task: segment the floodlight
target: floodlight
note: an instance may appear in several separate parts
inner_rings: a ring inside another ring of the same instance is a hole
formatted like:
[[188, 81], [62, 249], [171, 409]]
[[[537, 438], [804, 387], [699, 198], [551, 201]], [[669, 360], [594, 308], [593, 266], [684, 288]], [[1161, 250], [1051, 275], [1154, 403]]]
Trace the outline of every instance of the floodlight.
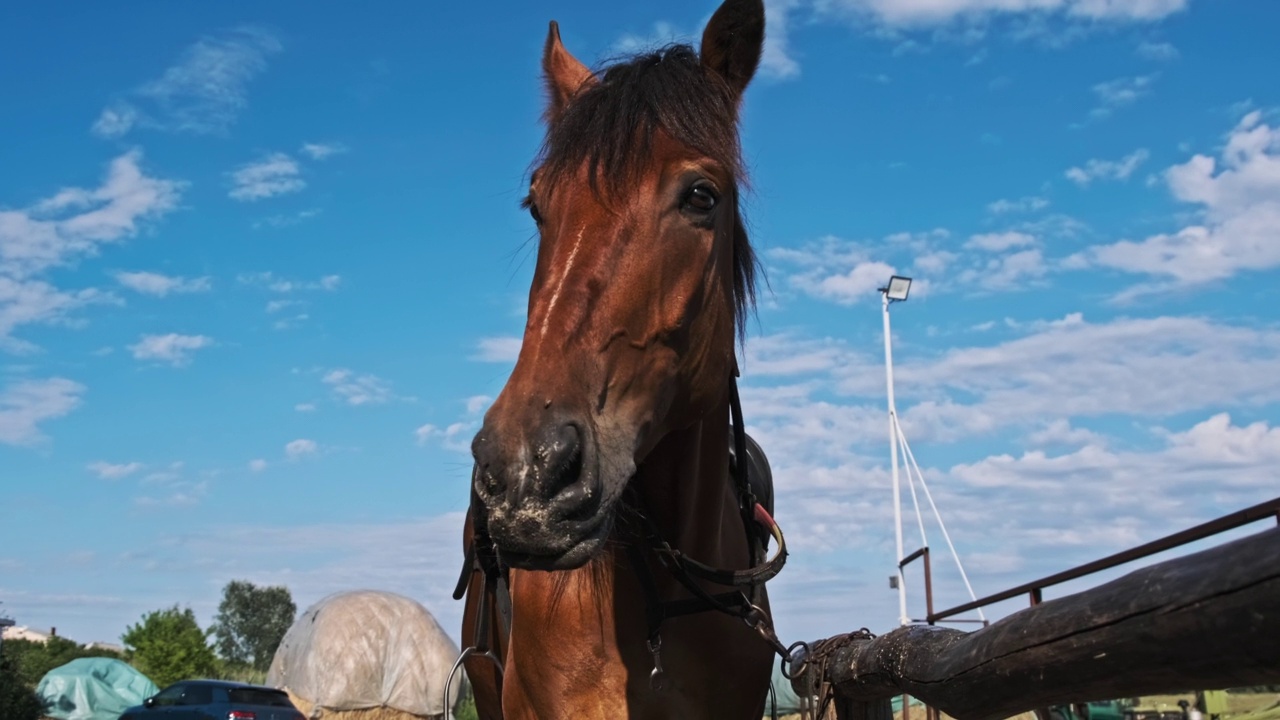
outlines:
[[908, 297], [910, 287], [912, 282], [911, 278], [896, 275], [891, 277], [887, 286], [881, 290], [886, 293], [887, 297], [890, 301], [905, 301]]

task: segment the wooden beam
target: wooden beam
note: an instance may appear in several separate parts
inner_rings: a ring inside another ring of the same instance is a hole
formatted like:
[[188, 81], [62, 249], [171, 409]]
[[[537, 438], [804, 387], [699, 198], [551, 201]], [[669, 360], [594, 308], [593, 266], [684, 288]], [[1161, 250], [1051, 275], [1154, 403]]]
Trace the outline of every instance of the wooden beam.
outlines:
[[[1216, 547], [1142, 569], [1093, 589], [1037, 605], [972, 633], [932, 626], [907, 626], [871, 640], [854, 640], [837, 649], [827, 664], [828, 678], [846, 700], [868, 701], [906, 693], [960, 720], [993, 720], [1050, 705], [1200, 689], [1280, 683], [1280, 527]], [[800, 692], [806, 683], [802, 678], [795, 683]]]

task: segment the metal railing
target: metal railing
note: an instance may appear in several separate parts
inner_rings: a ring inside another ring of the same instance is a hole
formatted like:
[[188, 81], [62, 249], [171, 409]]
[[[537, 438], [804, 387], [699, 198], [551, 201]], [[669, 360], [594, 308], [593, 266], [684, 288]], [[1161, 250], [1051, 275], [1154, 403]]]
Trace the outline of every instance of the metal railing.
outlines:
[[[931, 575], [927, 546], [901, 560], [900, 567], [920, 557], [924, 558], [927, 604], [927, 622], [931, 625], [943, 620], [950, 622], [966, 622], [950, 617], [1022, 595], [1028, 595], [1032, 606], [1041, 603], [1043, 589], [1073, 580], [1188, 544], [1233, 529], [1272, 517], [1280, 525], [1280, 497], [1273, 499], [1127, 550], [1000, 592], [938, 612], [932, 610]], [[967, 622], [983, 622], [976, 620], [968, 620]]]

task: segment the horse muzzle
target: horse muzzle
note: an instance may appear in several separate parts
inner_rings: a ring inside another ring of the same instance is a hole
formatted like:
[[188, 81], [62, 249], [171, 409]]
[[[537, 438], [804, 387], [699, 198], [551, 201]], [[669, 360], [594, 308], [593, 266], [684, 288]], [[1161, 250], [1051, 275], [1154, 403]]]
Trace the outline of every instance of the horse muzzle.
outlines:
[[545, 424], [519, 441], [511, 442], [487, 422], [471, 443], [475, 462], [473, 488], [484, 507], [488, 533], [504, 562], [515, 567], [535, 569], [571, 569], [585, 564], [603, 544], [611, 528], [611, 517], [600, 476], [597, 446], [590, 430], [571, 420], [559, 419]]

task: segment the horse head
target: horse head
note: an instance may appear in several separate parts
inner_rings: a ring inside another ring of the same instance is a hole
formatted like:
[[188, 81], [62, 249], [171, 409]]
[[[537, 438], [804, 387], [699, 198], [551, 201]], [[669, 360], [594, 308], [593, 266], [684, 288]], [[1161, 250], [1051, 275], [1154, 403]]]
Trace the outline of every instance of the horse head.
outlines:
[[697, 53], [687, 46], [673, 46], [593, 72], [563, 48], [556, 23], [551, 24], [542, 59], [548, 96], [546, 141], [531, 177], [526, 203], [540, 234], [522, 346], [514, 369], [471, 445], [477, 465], [472, 487], [484, 507], [487, 531], [507, 564], [522, 568], [565, 569], [583, 566], [601, 547], [611, 532], [615, 510], [638, 465], [664, 436], [692, 424], [725, 399], [735, 367], [735, 338], [753, 297], [755, 262], [739, 212], [739, 191], [744, 177], [736, 127], [740, 99], [759, 62], [765, 32], [762, 0], [727, 0], [708, 22]]

